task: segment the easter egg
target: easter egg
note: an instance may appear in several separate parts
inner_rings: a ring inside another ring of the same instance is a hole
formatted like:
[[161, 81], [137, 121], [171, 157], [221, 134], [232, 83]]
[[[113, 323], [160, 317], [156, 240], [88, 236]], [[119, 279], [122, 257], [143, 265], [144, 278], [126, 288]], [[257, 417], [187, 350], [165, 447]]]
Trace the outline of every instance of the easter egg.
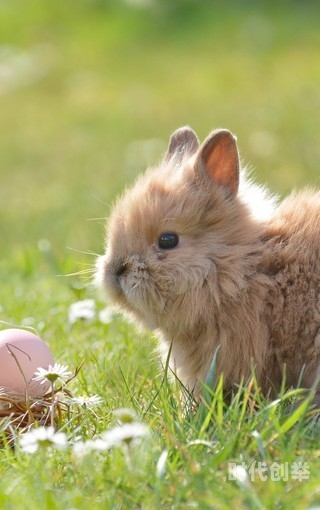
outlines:
[[54, 363], [53, 356], [47, 344], [41, 340], [38, 336], [28, 331], [21, 329], [5, 329], [0, 332], [0, 386], [6, 390], [22, 395], [26, 395], [26, 386], [30, 397], [41, 397], [49, 390], [50, 386], [49, 380], [42, 384], [38, 381], [33, 380], [34, 375], [39, 367], [46, 369]]

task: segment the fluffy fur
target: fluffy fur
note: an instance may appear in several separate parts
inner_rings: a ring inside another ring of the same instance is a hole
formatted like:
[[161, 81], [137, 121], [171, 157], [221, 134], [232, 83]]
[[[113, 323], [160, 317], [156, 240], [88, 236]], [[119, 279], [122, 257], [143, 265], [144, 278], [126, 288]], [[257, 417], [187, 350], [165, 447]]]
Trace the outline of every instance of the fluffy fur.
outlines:
[[[114, 301], [123, 311], [148, 328], [156, 331], [165, 357], [172, 346], [170, 366], [187, 388], [197, 396], [218, 346], [217, 373], [223, 372], [226, 390], [250, 375], [253, 367], [264, 394], [276, 393], [280, 387], [285, 366], [287, 386], [300, 384], [310, 388], [318, 378], [320, 349], [320, 193], [307, 190], [290, 195], [278, 207], [262, 189], [247, 182], [241, 172], [236, 140], [228, 130], [213, 131], [201, 146], [194, 132], [188, 127], [177, 130], [171, 137], [167, 154], [160, 165], [147, 171], [116, 203], [107, 225], [106, 253], [99, 261], [98, 276]], [[160, 235], [167, 233], [178, 235], [178, 246], [167, 249], [159, 246]]]

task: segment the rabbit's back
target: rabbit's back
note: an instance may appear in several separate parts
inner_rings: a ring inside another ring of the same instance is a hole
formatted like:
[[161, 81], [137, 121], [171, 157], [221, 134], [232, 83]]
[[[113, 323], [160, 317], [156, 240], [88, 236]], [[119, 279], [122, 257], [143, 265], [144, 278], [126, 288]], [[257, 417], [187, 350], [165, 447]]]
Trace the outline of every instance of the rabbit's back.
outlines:
[[270, 325], [270, 335], [268, 352], [266, 362], [266, 376], [270, 375], [275, 380], [281, 377], [284, 364], [286, 373], [287, 383], [296, 385], [300, 377], [302, 383], [308, 386], [312, 384], [317, 377], [320, 360], [320, 193], [307, 190], [299, 193], [293, 193], [282, 202], [267, 226], [264, 238], [265, 246], [263, 261], [263, 273], [268, 274], [273, 285], [273, 297], [266, 305], [272, 309]]

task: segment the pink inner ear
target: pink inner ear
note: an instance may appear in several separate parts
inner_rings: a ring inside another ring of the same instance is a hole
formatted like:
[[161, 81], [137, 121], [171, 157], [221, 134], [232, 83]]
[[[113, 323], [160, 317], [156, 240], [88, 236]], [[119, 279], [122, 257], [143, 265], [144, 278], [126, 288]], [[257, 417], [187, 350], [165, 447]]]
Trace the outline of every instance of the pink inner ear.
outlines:
[[239, 183], [239, 158], [235, 139], [231, 133], [227, 131], [220, 131], [215, 133], [205, 142], [202, 153], [202, 159], [206, 171], [208, 175], [214, 182], [227, 188], [231, 191], [232, 194], [237, 194]]

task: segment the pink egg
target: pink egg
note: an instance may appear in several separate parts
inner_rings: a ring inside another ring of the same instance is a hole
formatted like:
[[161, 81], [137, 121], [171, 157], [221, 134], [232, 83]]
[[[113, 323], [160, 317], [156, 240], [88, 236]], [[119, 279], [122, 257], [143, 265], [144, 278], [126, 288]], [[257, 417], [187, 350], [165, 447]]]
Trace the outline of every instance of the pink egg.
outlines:
[[8, 329], [0, 331], [0, 386], [7, 390], [15, 392], [21, 395], [25, 395], [26, 391], [26, 382], [29, 395], [33, 397], [41, 397], [47, 392], [50, 386], [50, 382], [42, 384], [38, 381], [32, 380], [34, 374], [39, 367], [46, 369], [55, 363], [51, 352], [48, 346], [36, 335], [28, 331], [20, 329]]

